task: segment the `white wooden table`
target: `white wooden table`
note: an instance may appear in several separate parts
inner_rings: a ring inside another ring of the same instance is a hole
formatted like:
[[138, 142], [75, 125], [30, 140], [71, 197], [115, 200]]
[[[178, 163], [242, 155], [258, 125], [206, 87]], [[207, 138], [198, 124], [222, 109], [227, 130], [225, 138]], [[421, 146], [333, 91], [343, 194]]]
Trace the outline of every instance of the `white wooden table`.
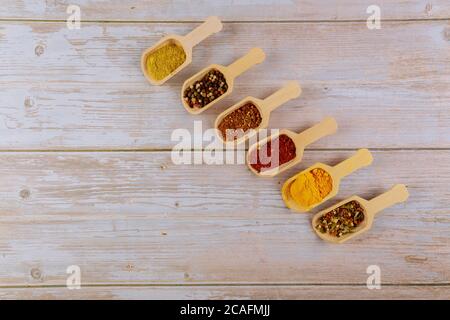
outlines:
[[[83, 0], [5, 0], [0, 7], [0, 277], [0, 298], [339, 298], [450, 298], [450, 4], [448, 0], [312, 1], [262, 0], [186, 2], [180, 1], [113, 0], [106, 2]], [[338, 133], [312, 145], [301, 164], [274, 179], [258, 179], [243, 166], [173, 165], [170, 156], [172, 130], [179, 128], [193, 129], [194, 120], [202, 120], [204, 126], [211, 126], [217, 114], [246, 95], [264, 97], [286, 81], [297, 78], [304, 88], [303, 96], [272, 113], [271, 128], [305, 129], [327, 115], [335, 116], [340, 126]], [[370, 198], [398, 183], [407, 183], [411, 199], [380, 214], [370, 232], [343, 245], [330, 245], [317, 238], [310, 228], [310, 214], [294, 214], [284, 207], [279, 191], [281, 183], [296, 172], [318, 161], [335, 164], [362, 146], [372, 149], [375, 163], [344, 180], [339, 195], [320, 209], [355, 193]], [[255, 45], [266, 50], [267, 60], [238, 79], [232, 97], [198, 117], [189, 116], [179, 102], [180, 85], [184, 79], [209, 63], [228, 64]], [[186, 34], [208, 15], [218, 15], [225, 21], [223, 31], [195, 47], [193, 64], [162, 87], [150, 86], [139, 69], [140, 53], [166, 33]], [[77, 264], [83, 273], [81, 290], [66, 289], [66, 268]], [[82, 21], [81, 30], [69, 30], [66, 26], [68, 4], [80, 5]], [[366, 286], [368, 265], [378, 265], [381, 270], [382, 290], [369, 290]], [[368, 30], [366, 8], [372, 4], [381, 6], [381, 30]]]

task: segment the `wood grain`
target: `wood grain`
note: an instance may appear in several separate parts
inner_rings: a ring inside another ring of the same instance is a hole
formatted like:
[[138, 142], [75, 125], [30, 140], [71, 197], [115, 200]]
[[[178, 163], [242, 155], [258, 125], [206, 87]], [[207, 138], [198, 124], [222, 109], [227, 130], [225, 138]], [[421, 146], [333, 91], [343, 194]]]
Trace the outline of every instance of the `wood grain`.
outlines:
[[174, 299], [277, 299], [304, 299], [308, 300], [319, 299], [331, 300], [342, 298], [359, 300], [364, 299], [437, 299], [448, 300], [450, 296], [450, 286], [385, 286], [378, 290], [369, 290], [363, 286], [282, 286], [265, 286], [188, 286], [164, 287], [158, 286], [140, 287], [83, 287], [79, 290], [69, 290], [65, 288], [20, 288], [0, 289], [0, 299], [120, 299], [161, 299], [165, 300]]
[[[324, 20], [366, 20], [370, 14], [366, 13], [367, 8], [375, 2], [368, 0], [293, 0], [248, 0], [234, 1], [230, 0], [218, 1], [199, 1], [189, 2], [188, 6], [185, 1], [139, 0], [130, 1], [116, 0], [109, 0], [107, 4], [100, 4], [96, 1], [90, 0], [74, 0], [70, 2], [53, 0], [24, 0], [20, 1], [8, 1], [0, 7], [0, 17], [10, 19], [49, 19], [66, 20], [69, 15], [65, 12], [70, 3], [80, 6], [83, 20], [146, 21], [177, 21], [182, 20], [199, 21], [210, 15], [217, 15], [227, 21], [281, 21], [290, 20], [301, 21]], [[450, 4], [445, 0], [435, 0], [431, 1], [419, 0], [380, 0], [375, 3], [380, 7], [382, 19], [427, 19], [446, 18], [450, 17]]]
[[[178, 1], [109, 1], [105, 4], [90, 0], [70, 1], [81, 8], [82, 29], [70, 30], [65, 26], [67, 1], [17, 0], [0, 5], [0, 45], [3, 56], [0, 73], [0, 299], [140, 299], [144, 298], [181, 299], [333, 299], [339, 296], [348, 299], [450, 299], [449, 187], [450, 177], [450, 4], [447, 0], [379, 0], [382, 22], [380, 31], [366, 28], [367, 8], [373, 2], [354, 0], [278, 1], [272, 0], [198, 1], [187, 6]], [[242, 165], [173, 165], [169, 151], [175, 144], [170, 134], [181, 127], [193, 133], [194, 120], [202, 120], [203, 130], [211, 127], [217, 114], [246, 95], [263, 98], [292, 78], [301, 81], [304, 95], [273, 112], [270, 127], [302, 130], [330, 114], [340, 123], [338, 133], [312, 145], [315, 151], [306, 151], [303, 163], [274, 179], [258, 179]], [[284, 207], [279, 192], [283, 180], [318, 160], [333, 165], [360, 147], [378, 148], [373, 165], [343, 180], [339, 195], [318, 210], [356, 193], [368, 199], [398, 183], [406, 183], [411, 195], [407, 203], [395, 206], [378, 216], [370, 232], [342, 246], [327, 244], [317, 238], [310, 228], [310, 214], [294, 214]], [[238, 78], [232, 97], [198, 117], [189, 116], [180, 105], [179, 92], [183, 80], [209, 63], [228, 64], [254, 46], [262, 47], [268, 56], [265, 62]], [[167, 33], [186, 34], [208, 15], [218, 15], [226, 22], [223, 31], [195, 47], [193, 64], [161, 88], [147, 84], [139, 68], [140, 53]], [[81, 266], [83, 290], [65, 289], [68, 265]], [[367, 266], [378, 265], [381, 269], [382, 290], [366, 289]]]
[[[302, 97], [288, 103], [272, 114], [270, 127], [285, 127], [295, 130], [304, 129], [328, 115], [336, 117], [340, 127], [339, 133], [314, 144], [315, 148], [353, 148], [365, 146], [380, 148], [450, 148], [450, 117], [448, 110], [450, 103], [450, 27], [448, 22], [387, 22], [381, 30], [368, 30], [363, 23], [326, 24], [226, 24], [223, 32], [212, 37], [195, 49], [193, 64], [166, 85], [158, 87], [146, 83], [139, 67], [139, 58], [142, 51], [166, 33], [185, 34], [194, 24], [161, 24], [139, 25], [109, 24], [84, 24], [81, 30], [68, 30], [63, 23], [0, 23], [0, 43], [8, 60], [1, 67], [0, 90], [0, 150], [135, 149], [171, 149], [175, 143], [170, 141], [172, 130], [183, 127], [193, 132], [194, 120], [202, 120], [204, 129], [211, 128], [218, 113], [247, 95], [265, 97], [291, 79], [298, 79], [304, 88]], [[191, 116], [182, 108], [179, 93], [182, 81], [189, 75], [212, 62], [227, 64], [254, 46], [261, 46], [267, 53], [266, 61], [237, 79], [233, 96], [200, 116]]]
[[324, 243], [310, 229], [310, 214], [294, 214], [284, 207], [279, 192], [280, 185], [288, 176], [317, 161], [334, 164], [353, 153], [348, 151], [306, 151], [303, 164], [275, 179], [262, 179], [254, 176], [243, 166], [172, 165], [168, 152], [38, 153], [3, 153], [0, 157], [0, 249], [0, 285], [65, 285], [65, 269], [72, 264], [81, 266], [83, 284], [186, 284], [195, 283], [222, 284], [227, 283], [250, 284], [366, 284], [368, 265], [379, 265], [382, 271], [382, 284], [449, 284], [450, 246], [448, 210], [450, 201], [447, 185], [450, 178], [450, 151], [374, 151], [375, 164], [343, 180], [339, 197], [325, 204], [330, 205], [355, 193], [370, 198], [398, 183], [406, 183], [411, 195], [408, 202], [387, 210], [378, 216], [370, 232], [342, 246]]

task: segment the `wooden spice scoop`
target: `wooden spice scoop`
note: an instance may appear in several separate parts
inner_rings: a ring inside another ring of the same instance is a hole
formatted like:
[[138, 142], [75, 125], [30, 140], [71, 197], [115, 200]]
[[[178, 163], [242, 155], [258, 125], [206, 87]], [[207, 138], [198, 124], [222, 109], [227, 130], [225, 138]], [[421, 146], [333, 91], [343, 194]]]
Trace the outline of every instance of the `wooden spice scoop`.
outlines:
[[[249, 96], [241, 100], [241, 101], [230, 107], [216, 117], [215, 126], [217, 136], [226, 144], [242, 143], [252, 136], [256, 134], [258, 130], [266, 128], [268, 125], [271, 112], [283, 104], [292, 99], [296, 98], [301, 95], [302, 89], [297, 81], [289, 81], [286, 85], [263, 100]], [[242, 136], [235, 140], [225, 141], [222, 136], [218, 128], [222, 120], [229, 114], [247, 103], [251, 103], [257, 107], [261, 116], [261, 121], [260, 125], [252, 130], [250, 130]]]
[[[342, 243], [364, 232], [369, 230], [372, 226], [375, 214], [395, 204], [406, 201], [409, 195], [408, 191], [405, 185], [401, 184], [397, 184], [390, 190], [368, 201], [355, 195], [342, 201], [337, 204], [318, 213], [313, 217], [312, 222], [313, 228], [319, 237], [327, 241], [335, 243]], [[364, 219], [358, 227], [353, 232], [337, 237], [330, 235], [326, 233], [322, 233], [315, 228], [318, 223], [318, 219], [323, 215], [353, 200], [357, 201], [360, 204], [364, 211]]]
[[[147, 80], [154, 85], [161, 85], [192, 62], [192, 51], [193, 47], [205, 39], [209, 36], [222, 30], [222, 24], [218, 17], [212, 16], [206, 19], [203, 23], [188, 34], [184, 36], [181, 36], [173, 34], [165, 36], [154, 45], [143, 52], [141, 56], [141, 68]], [[163, 79], [161, 80], [155, 80], [148, 74], [146, 66], [147, 58], [149, 54], [163, 46], [163, 45], [174, 43], [182, 47], [186, 55], [186, 59], [183, 64]]]
[[[353, 156], [332, 167], [322, 163], [317, 163], [290, 178], [283, 184], [282, 191], [282, 197], [287, 207], [295, 211], [302, 212], [306, 212], [332, 198], [338, 193], [340, 182], [342, 178], [363, 167], [370, 165], [373, 160], [371, 153], [368, 149], [359, 149]], [[300, 175], [308, 172], [316, 168], [320, 168], [329, 173], [332, 179], [332, 189], [328, 195], [319, 202], [309, 207], [302, 207], [291, 198], [290, 193], [290, 186]]]
[[[183, 105], [190, 114], [199, 114], [205, 111], [227, 96], [232, 93], [235, 78], [253, 66], [264, 61], [265, 57], [265, 54], [261, 48], [252, 48], [248, 53], [228, 66], [213, 64], [205, 68], [185, 81], [181, 90], [181, 98]], [[201, 108], [191, 108], [183, 98], [184, 93], [187, 88], [196, 81], [201, 79], [207, 72], [213, 69], [215, 69], [221, 72], [225, 77], [228, 87], [227, 91], [219, 97], [208, 104]]]
[[[299, 163], [302, 159], [306, 146], [328, 135], [335, 133], [337, 129], [337, 123], [335, 119], [331, 117], [327, 117], [321, 121], [321, 122], [310, 128], [300, 133], [296, 133], [290, 130], [284, 129], [280, 130], [276, 135], [272, 135], [250, 146], [247, 155], [247, 165], [252, 172], [257, 175], [263, 177], [272, 177], [286, 170]], [[275, 139], [281, 135], [286, 135], [293, 140], [296, 150], [296, 155], [294, 159], [277, 167], [259, 172], [252, 167], [250, 163], [250, 155], [260, 146], [264, 146], [267, 142]]]

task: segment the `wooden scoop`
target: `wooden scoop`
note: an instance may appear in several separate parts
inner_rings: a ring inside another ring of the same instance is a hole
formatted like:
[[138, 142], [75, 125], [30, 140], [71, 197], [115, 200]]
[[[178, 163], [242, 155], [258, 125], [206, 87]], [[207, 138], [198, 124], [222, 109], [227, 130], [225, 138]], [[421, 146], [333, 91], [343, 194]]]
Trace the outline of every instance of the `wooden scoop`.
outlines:
[[[333, 243], [342, 243], [364, 232], [369, 230], [372, 226], [375, 214], [395, 204], [406, 201], [409, 195], [406, 186], [402, 184], [397, 184], [390, 190], [369, 201], [359, 197], [356, 195], [342, 201], [337, 204], [318, 213], [313, 217], [312, 222], [313, 228], [320, 238]], [[340, 237], [333, 236], [326, 233], [322, 233], [316, 229], [318, 219], [323, 215], [353, 200], [357, 201], [360, 204], [364, 211], [364, 219], [358, 227], [351, 233], [346, 234]]]
[[[338, 192], [341, 179], [350, 174], [358, 169], [371, 164], [373, 160], [372, 156], [369, 150], [365, 149], [359, 149], [354, 155], [333, 167], [321, 163], [317, 163], [305, 170], [293, 176], [285, 182], [282, 188], [282, 197], [287, 207], [299, 212], [306, 212], [335, 196]], [[304, 207], [295, 202], [291, 196], [290, 189], [291, 185], [300, 175], [308, 172], [316, 168], [320, 168], [329, 173], [332, 179], [332, 189], [328, 195], [324, 197], [321, 201], [308, 207]]]
[[[282, 88], [263, 100], [249, 96], [241, 100], [241, 101], [230, 107], [223, 112], [216, 118], [215, 125], [217, 136], [226, 144], [242, 143], [252, 136], [256, 134], [258, 130], [266, 128], [268, 125], [270, 117], [270, 113], [277, 108], [288, 101], [297, 97], [301, 94], [301, 88], [297, 81], [290, 81]], [[232, 112], [248, 103], [251, 103], [257, 107], [261, 116], [261, 121], [260, 125], [252, 130], [248, 130], [245, 134], [234, 140], [226, 141], [218, 129], [219, 125], [224, 118]]]
[[[141, 67], [142, 71], [149, 82], [155, 85], [161, 85], [192, 62], [192, 48], [209, 36], [222, 30], [222, 24], [218, 17], [212, 16], [207, 18], [205, 22], [185, 36], [173, 35], [167, 35], [160, 40], [153, 46], [144, 51], [141, 57]], [[159, 80], [154, 79], [148, 74], [146, 66], [147, 58], [150, 53], [159, 48], [170, 43], [174, 43], [182, 47], [186, 55], [186, 59], [183, 64], [163, 79]]]
[[[184, 106], [189, 113], [194, 114], [202, 113], [227, 96], [233, 91], [234, 79], [241, 74], [256, 64], [263, 62], [265, 58], [265, 55], [262, 49], [258, 48], [252, 48], [247, 54], [228, 66], [213, 64], [205, 68], [185, 81], [182, 87], [181, 94], [181, 99]], [[219, 97], [208, 104], [201, 108], [191, 108], [184, 99], [183, 96], [185, 91], [190, 85], [204, 77], [208, 71], [212, 70], [213, 68], [221, 72], [224, 76], [228, 86], [227, 91]]]
[[[264, 177], [272, 177], [290, 168], [300, 162], [302, 159], [305, 147], [325, 136], [335, 133], [337, 129], [337, 124], [335, 119], [331, 117], [327, 117], [321, 121], [321, 122], [310, 128], [300, 133], [296, 133], [292, 131], [285, 129], [280, 130], [278, 134], [270, 136], [250, 146], [247, 155], [247, 165], [254, 174]], [[267, 144], [267, 142], [275, 139], [281, 135], [286, 135], [293, 140], [296, 148], [296, 154], [295, 158], [279, 166], [259, 172], [254, 169], [251, 165], [251, 161], [250, 156], [259, 146], [263, 146]]]

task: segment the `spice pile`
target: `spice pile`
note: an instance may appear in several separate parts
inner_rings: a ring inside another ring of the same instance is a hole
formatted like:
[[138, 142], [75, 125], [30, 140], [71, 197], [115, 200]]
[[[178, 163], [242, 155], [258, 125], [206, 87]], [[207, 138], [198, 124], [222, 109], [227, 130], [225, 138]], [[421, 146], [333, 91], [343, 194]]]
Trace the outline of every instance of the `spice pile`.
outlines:
[[333, 187], [333, 182], [331, 177], [329, 173], [324, 170], [320, 168], [316, 168], [302, 174], [292, 182], [288, 191], [293, 200], [299, 205], [305, 208], [309, 208], [310, 207], [321, 202], [331, 191]]
[[174, 43], [168, 43], [153, 51], [147, 56], [146, 64], [148, 75], [149, 73], [150, 77], [156, 80], [161, 80], [165, 78], [174, 71], [186, 61], [186, 55], [182, 47]]
[[326, 213], [317, 220], [318, 224], [314, 227], [322, 233], [327, 233], [332, 236], [339, 237], [353, 232], [364, 220], [364, 210], [361, 206], [359, 202], [353, 200], [331, 211]]
[[228, 90], [228, 86], [225, 77], [219, 70], [213, 69], [208, 71], [204, 77], [190, 85], [183, 93], [183, 98], [190, 108], [201, 108], [205, 106], [222, 95]]
[[274, 139], [270, 140], [265, 144], [257, 148], [251, 152], [248, 159], [251, 166], [254, 169], [258, 172], [275, 168], [284, 164], [290, 161], [296, 157], [296, 147], [294, 142], [288, 135], [283, 134], [278, 137]]
[[261, 124], [262, 118], [260, 113], [258, 109], [254, 104], [250, 103], [246, 103], [223, 118], [219, 124], [218, 128], [224, 140], [235, 140], [240, 137], [244, 135], [248, 130], [257, 128]]

